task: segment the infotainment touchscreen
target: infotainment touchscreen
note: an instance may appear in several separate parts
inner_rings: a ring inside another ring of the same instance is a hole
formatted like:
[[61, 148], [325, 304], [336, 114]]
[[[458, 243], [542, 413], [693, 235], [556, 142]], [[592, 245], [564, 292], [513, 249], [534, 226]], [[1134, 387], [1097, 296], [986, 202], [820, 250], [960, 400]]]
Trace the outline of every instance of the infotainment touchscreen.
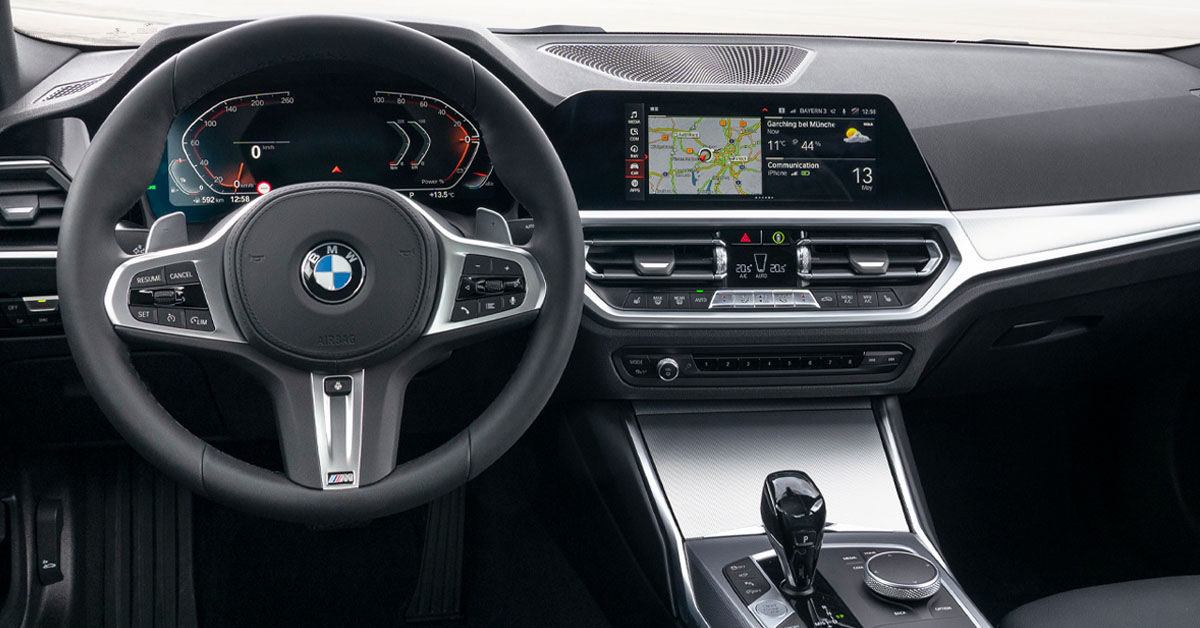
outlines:
[[677, 195], [688, 196], [709, 195], [782, 200], [847, 202], [879, 193], [877, 151], [880, 139], [876, 129], [876, 108], [868, 106], [763, 108], [756, 114], [721, 112], [702, 114], [654, 104], [625, 104], [626, 153], [626, 199], [642, 200], [649, 196]]
[[583, 209], [699, 208], [705, 207], [935, 209], [945, 207], [927, 167], [894, 105], [885, 97], [873, 94], [748, 94], [689, 92], [589, 92], [572, 97], [558, 108], [554, 136]]

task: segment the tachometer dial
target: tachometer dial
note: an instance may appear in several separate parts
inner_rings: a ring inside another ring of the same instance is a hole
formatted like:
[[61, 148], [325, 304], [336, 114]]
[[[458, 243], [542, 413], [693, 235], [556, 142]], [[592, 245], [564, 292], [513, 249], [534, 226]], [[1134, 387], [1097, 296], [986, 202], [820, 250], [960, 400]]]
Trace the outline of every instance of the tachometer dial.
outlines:
[[[255, 171], [263, 159], [269, 160], [291, 143], [288, 137], [256, 137], [253, 132], [268, 131], [278, 126], [270, 124], [254, 124], [265, 110], [294, 105], [295, 101], [290, 92], [282, 91], [238, 96], [221, 101], [207, 110], [193, 121], [185, 131], [182, 138], [184, 155], [204, 185], [217, 194], [249, 194], [254, 192], [259, 182], [255, 177]], [[271, 116], [277, 120], [282, 116]]]
[[480, 140], [478, 130], [465, 116], [442, 100], [425, 95], [377, 90], [372, 99], [373, 104], [387, 108], [387, 118], [380, 132], [387, 134], [391, 151], [387, 160], [387, 168], [393, 172], [392, 187], [399, 190], [448, 189], [458, 184], [468, 172], [479, 149]]

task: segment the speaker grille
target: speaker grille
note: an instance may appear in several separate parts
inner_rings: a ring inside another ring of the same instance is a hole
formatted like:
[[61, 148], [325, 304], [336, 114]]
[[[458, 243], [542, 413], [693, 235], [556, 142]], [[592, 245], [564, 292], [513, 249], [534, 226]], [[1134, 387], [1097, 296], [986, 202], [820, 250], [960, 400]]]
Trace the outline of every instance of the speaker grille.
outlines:
[[104, 75], [71, 83], [63, 84], [52, 88], [36, 100], [39, 102], [44, 102], [60, 98], [77, 95], [94, 88], [106, 79], [109, 75]]
[[632, 44], [628, 43], [600, 44], [570, 43], [548, 45], [542, 48], [545, 52], [577, 63], [597, 71], [629, 81], [647, 83], [719, 85], [778, 85], [786, 82], [793, 77], [807, 53], [805, 49], [789, 45]]

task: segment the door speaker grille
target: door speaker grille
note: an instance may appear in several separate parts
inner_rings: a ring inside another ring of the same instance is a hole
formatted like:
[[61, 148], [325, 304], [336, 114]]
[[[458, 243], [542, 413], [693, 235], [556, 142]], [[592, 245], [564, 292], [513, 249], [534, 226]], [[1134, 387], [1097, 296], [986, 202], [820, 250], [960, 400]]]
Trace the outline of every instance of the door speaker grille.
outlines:
[[787, 82], [795, 75], [808, 51], [792, 45], [639, 44], [621, 43], [607, 44], [565, 43], [543, 46], [543, 51], [585, 66], [594, 70], [629, 81], [647, 83], [717, 85], [779, 85]]

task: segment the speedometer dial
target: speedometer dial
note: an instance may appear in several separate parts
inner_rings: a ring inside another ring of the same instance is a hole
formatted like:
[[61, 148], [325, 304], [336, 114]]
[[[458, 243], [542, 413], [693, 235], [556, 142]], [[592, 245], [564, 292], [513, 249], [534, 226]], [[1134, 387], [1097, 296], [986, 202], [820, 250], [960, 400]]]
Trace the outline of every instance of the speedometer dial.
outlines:
[[[185, 131], [182, 138], [184, 155], [204, 185], [217, 194], [247, 194], [255, 192], [265, 193], [269, 186], [261, 190], [256, 190], [259, 184], [254, 175], [256, 164], [264, 158], [264, 153], [273, 153], [284, 148], [291, 141], [286, 137], [254, 137], [251, 128], [267, 109], [286, 108], [296, 104], [290, 92], [282, 91], [238, 96], [224, 100], [211, 107], [193, 121]], [[272, 111], [272, 115], [278, 115], [278, 111]]]

